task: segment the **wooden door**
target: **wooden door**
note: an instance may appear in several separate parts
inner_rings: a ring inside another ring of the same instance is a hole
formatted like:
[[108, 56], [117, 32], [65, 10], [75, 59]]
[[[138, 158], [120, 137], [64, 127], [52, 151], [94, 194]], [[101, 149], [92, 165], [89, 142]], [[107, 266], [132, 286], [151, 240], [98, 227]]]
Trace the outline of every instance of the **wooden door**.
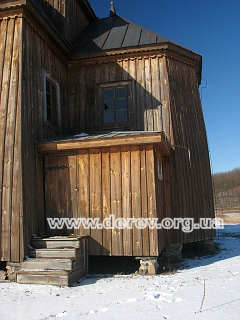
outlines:
[[[46, 218], [69, 218], [74, 217], [75, 212], [77, 208], [77, 199], [76, 194], [77, 190], [76, 183], [76, 156], [46, 156], [45, 161], [45, 206]], [[47, 225], [46, 230], [49, 235], [64, 235], [71, 234], [73, 230], [69, 229], [65, 226], [61, 229], [50, 229], [47, 221], [46, 220]]]

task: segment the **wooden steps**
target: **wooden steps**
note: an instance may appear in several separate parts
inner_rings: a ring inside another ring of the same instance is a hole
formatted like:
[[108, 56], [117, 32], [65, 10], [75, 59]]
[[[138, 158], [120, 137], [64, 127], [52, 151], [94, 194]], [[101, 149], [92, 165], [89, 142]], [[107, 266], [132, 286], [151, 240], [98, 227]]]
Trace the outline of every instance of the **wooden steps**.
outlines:
[[69, 248], [61, 249], [55, 249], [43, 248], [41, 249], [30, 249], [30, 250], [29, 254], [30, 258], [50, 258], [54, 257], [57, 259], [61, 258], [65, 258], [78, 259], [76, 258], [80, 255], [76, 254], [80, 251], [77, 251], [74, 247], [73, 249]]
[[88, 273], [88, 258], [87, 237], [53, 237], [51, 238], [33, 239], [32, 244], [33, 248], [30, 251], [30, 258], [21, 263], [21, 268], [17, 273], [17, 283], [36, 284], [45, 284], [63, 286], [69, 286], [71, 285], [82, 277]]

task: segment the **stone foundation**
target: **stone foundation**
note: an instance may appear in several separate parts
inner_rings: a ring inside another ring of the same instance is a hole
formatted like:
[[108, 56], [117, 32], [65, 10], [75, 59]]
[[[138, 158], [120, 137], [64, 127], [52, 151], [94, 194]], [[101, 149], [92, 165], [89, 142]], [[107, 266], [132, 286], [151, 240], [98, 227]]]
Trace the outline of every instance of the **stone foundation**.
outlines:
[[138, 258], [140, 261], [139, 274], [144, 275], [156, 275], [158, 270], [159, 265], [158, 264], [157, 258], [145, 257], [147, 258], [143, 257], [145, 258]]
[[6, 280], [6, 272], [4, 270], [0, 270], [0, 282], [2, 280]]
[[6, 269], [6, 273], [7, 279], [11, 281], [16, 282], [16, 273], [19, 269], [20, 271], [20, 263], [7, 262]]

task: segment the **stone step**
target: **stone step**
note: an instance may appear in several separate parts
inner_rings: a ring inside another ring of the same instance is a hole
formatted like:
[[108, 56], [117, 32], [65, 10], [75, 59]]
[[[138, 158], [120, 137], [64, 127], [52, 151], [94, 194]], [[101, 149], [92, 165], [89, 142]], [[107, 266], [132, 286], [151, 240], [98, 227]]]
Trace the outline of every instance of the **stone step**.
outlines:
[[53, 258], [57, 259], [62, 258], [66, 258], [77, 259], [83, 255], [82, 250], [81, 250], [78, 248], [72, 248], [58, 249], [43, 248], [41, 249], [31, 249], [29, 252], [30, 259], [31, 258]]
[[26, 261], [21, 262], [21, 269], [28, 270], [57, 270], [72, 271], [73, 269], [73, 261], [70, 259], [37, 259], [31, 258], [28, 260], [24, 260]]
[[51, 238], [33, 239], [32, 240], [32, 244], [33, 248], [37, 249], [46, 248], [54, 249], [67, 248], [80, 248], [82, 244], [82, 242], [80, 242], [78, 238], [66, 237], [59, 238], [55, 237]]
[[71, 285], [83, 277], [85, 274], [84, 268], [80, 268], [80, 269], [70, 272], [59, 270], [60, 271], [54, 270], [38, 270], [40, 271], [32, 270], [21, 270], [17, 272], [17, 281], [18, 283], [27, 284], [39, 284], [48, 285], [65, 286], [69, 286]]

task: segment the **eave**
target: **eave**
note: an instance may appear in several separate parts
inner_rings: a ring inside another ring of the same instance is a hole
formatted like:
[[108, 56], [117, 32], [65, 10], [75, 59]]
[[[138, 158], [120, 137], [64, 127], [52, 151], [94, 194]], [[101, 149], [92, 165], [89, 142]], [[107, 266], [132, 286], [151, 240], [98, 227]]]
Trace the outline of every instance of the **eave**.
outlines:
[[154, 55], [160, 55], [162, 54], [167, 55], [171, 53], [179, 56], [179, 58], [187, 60], [188, 63], [193, 63], [196, 67], [196, 72], [198, 76], [198, 81], [200, 86], [201, 81], [202, 65], [202, 56], [199, 54], [174, 43], [167, 41], [169, 42], [150, 45], [145, 45], [123, 48], [119, 49], [105, 50], [86, 53], [79, 53], [75, 54], [73, 60], [69, 62], [69, 66], [76, 66], [86, 64], [91, 64], [104, 62], [121, 59], [128, 59]]
[[121, 136], [97, 138], [92, 137], [85, 139], [72, 139], [49, 141], [41, 141], [37, 143], [37, 149], [39, 153], [50, 154], [54, 154], [68, 151], [70, 152], [75, 150], [95, 148], [128, 146], [154, 144], [163, 156], [169, 156], [172, 148], [165, 135], [164, 132], [145, 132], [140, 134], [136, 132], [131, 134], [130, 136]]

